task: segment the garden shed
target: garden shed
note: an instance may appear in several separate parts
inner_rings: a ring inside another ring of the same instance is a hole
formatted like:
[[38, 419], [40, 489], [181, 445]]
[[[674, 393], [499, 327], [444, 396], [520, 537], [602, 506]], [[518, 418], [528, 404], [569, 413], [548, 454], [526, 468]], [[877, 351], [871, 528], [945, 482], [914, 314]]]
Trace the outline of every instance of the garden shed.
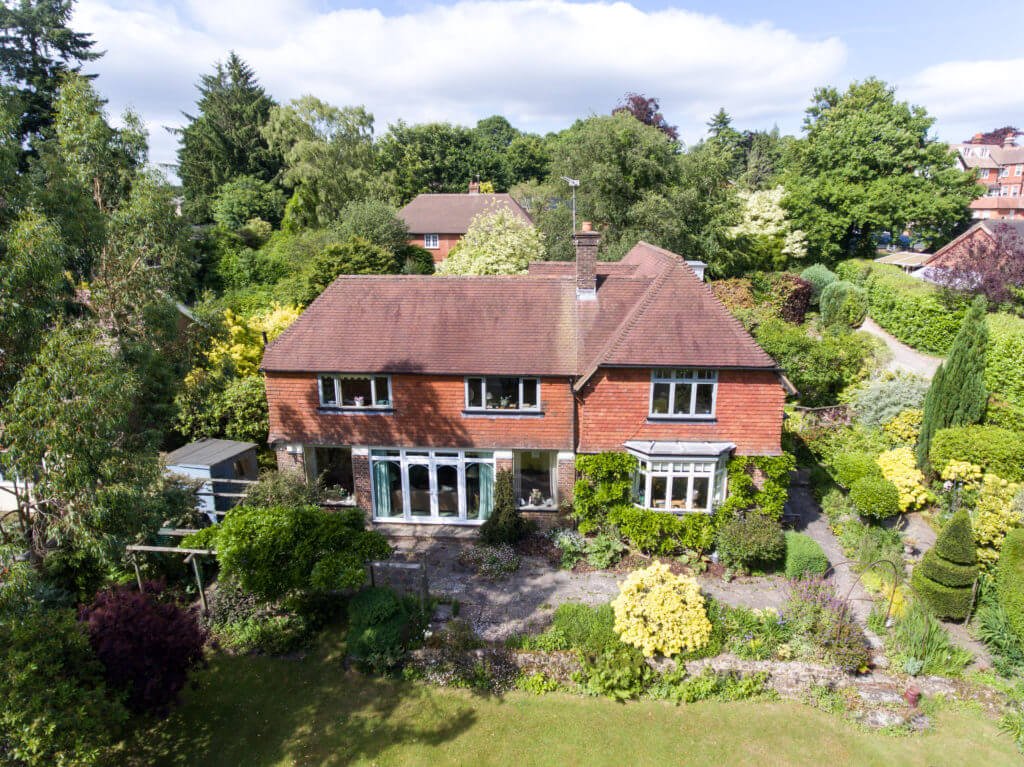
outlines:
[[167, 473], [197, 480], [212, 480], [203, 483], [197, 492], [198, 508], [216, 522], [221, 515], [235, 505], [244, 492], [247, 485], [257, 479], [258, 467], [255, 443], [209, 438], [188, 444], [167, 454], [164, 459]]

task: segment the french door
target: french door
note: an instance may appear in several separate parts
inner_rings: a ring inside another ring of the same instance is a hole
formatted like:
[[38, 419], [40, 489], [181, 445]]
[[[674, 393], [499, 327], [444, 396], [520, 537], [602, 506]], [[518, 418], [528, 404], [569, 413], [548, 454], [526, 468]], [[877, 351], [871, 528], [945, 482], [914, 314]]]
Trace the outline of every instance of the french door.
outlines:
[[485, 520], [489, 515], [492, 503], [494, 467], [493, 453], [453, 450], [382, 449], [371, 451], [374, 517], [393, 521], [473, 523]]

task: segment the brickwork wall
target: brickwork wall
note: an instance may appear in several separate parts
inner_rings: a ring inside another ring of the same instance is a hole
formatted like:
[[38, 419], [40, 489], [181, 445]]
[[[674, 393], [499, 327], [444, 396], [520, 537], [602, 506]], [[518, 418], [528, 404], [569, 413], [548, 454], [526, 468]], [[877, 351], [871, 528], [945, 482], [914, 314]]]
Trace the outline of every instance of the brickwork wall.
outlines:
[[566, 460], [559, 460], [557, 467], [557, 484], [559, 505], [563, 505], [572, 501], [573, 495], [573, 490], [576, 479], [575, 464], [575, 460], [570, 459]]
[[663, 440], [728, 441], [737, 444], [737, 454], [760, 455], [776, 455], [781, 453], [781, 434], [785, 394], [775, 374], [767, 371], [720, 371], [716, 403], [716, 417], [712, 422], [690, 421], [657, 421], [649, 418], [651, 371], [647, 369], [602, 369], [595, 375], [582, 391], [579, 451], [588, 453], [620, 449], [623, 442], [630, 440]]
[[[438, 233], [439, 248], [433, 249], [429, 249], [435, 264], [439, 263], [447, 258], [450, 251], [462, 238], [463, 234], [453, 233]], [[419, 236], [412, 236], [409, 240], [409, 244], [424, 248], [424, 237], [421, 233]]]
[[352, 454], [353, 480], [357, 506], [365, 510], [372, 518], [372, 505], [370, 463], [368, 455]]
[[282, 440], [310, 445], [399, 446], [408, 447], [457, 447], [487, 449], [530, 449], [571, 450], [573, 441], [573, 398], [568, 379], [545, 378], [541, 380], [542, 415], [508, 415], [464, 414], [465, 392], [463, 376], [392, 375], [393, 412], [323, 411], [319, 408], [316, 375], [269, 373], [266, 377], [267, 398], [269, 403], [271, 441]]

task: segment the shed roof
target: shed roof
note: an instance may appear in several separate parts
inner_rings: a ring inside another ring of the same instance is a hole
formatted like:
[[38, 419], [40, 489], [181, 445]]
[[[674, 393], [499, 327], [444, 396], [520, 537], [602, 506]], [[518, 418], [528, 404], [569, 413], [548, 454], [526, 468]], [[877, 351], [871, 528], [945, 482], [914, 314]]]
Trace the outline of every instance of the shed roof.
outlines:
[[220, 439], [207, 438], [188, 444], [165, 455], [164, 461], [167, 466], [213, 466], [236, 457], [257, 447], [255, 443]]

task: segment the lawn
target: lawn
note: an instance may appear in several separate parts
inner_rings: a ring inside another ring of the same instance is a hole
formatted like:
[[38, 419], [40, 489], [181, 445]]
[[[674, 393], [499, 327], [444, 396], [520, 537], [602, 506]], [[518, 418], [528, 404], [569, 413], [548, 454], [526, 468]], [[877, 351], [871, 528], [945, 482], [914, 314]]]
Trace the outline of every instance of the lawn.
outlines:
[[562, 694], [535, 696], [517, 692], [498, 698], [369, 678], [343, 669], [340, 643], [329, 638], [318, 651], [301, 660], [217, 657], [185, 694], [182, 705], [167, 719], [141, 730], [125, 748], [127, 765], [234, 765], [256, 767], [279, 765], [624, 765], [857, 765], [1020, 764], [1014, 745], [990, 721], [971, 711], [940, 713], [935, 731], [910, 738], [862, 732], [839, 718], [796, 703], [706, 703], [677, 706], [651, 701], [623, 704]]

